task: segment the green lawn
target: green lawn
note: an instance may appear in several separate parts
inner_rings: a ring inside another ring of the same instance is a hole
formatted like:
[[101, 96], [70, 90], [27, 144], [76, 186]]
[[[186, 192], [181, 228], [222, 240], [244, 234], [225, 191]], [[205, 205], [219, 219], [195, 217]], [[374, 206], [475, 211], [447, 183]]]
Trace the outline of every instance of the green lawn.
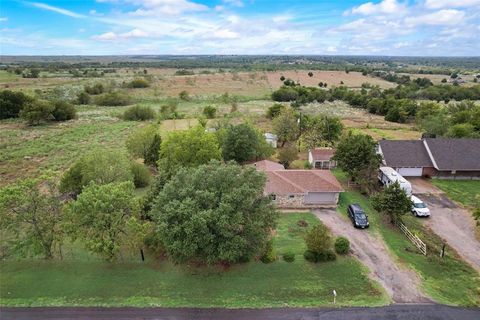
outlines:
[[[447, 255], [444, 259], [439, 258], [439, 249], [443, 243], [441, 239], [430, 231], [424, 228], [419, 219], [407, 214], [403, 220], [407, 227], [426, 242], [429, 253], [426, 257], [419, 253], [403, 234], [389, 224], [387, 219], [373, 209], [368, 198], [357, 191], [343, 192], [340, 197], [338, 210], [346, 216], [346, 207], [351, 203], [359, 203], [368, 215], [370, 223], [370, 232], [376, 232], [380, 234], [391, 251], [398, 260], [414, 270], [420, 275], [425, 292], [435, 300], [440, 303], [455, 305], [480, 306], [480, 275], [466, 263], [457, 256], [452, 255], [447, 247]], [[334, 173], [340, 181], [344, 182], [346, 178], [343, 172], [335, 170]]]
[[480, 180], [448, 180], [432, 179], [432, 184], [439, 188], [447, 194], [449, 198], [463, 205], [468, 207], [472, 207], [480, 202]]
[[387, 304], [389, 301], [382, 289], [368, 278], [367, 271], [354, 257], [340, 257], [334, 262], [315, 264], [308, 263], [303, 259], [302, 254], [305, 248], [303, 238], [305, 228], [299, 227], [297, 222], [303, 218], [310, 226], [319, 222], [311, 213], [294, 213], [281, 215], [275, 239], [275, 246], [279, 254], [292, 250], [296, 255], [296, 261], [290, 264], [282, 260], [269, 264], [255, 262], [234, 266], [227, 270], [223, 270], [218, 267], [199, 267], [175, 266], [167, 261], [142, 263], [134, 261], [112, 264], [106, 263], [87, 255], [76, 255], [76, 260], [52, 261], [35, 260], [5, 261], [0, 262], [0, 305], [9, 306], [93, 305], [113, 306], [220, 307], [238, 308], [243, 307], [308, 307], [332, 305], [332, 289], [338, 292], [337, 305], [367, 306]]

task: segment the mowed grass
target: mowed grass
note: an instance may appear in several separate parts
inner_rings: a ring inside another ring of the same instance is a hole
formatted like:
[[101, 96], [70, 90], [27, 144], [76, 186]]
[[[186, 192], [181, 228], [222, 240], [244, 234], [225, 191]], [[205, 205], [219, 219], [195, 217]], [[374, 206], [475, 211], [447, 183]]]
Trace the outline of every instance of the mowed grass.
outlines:
[[446, 193], [448, 197], [456, 202], [461, 204], [467, 207], [473, 207], [480, 204], [480, 180], [450, 180], [432, 179], [431, 181], [435, 186], [439, 188]]
[[305, 261], [302, 256], [305, 247], [303, 237], [305, 229], [298, 226], [298, 220], [305, 220], [311, 226], [319, 222], [311, 213], [291, 213], [281, 215], [274, 243], [278, 253], [293, 251], [297, 257], [294, 263], [287, 263], [281, 259], [271, 264], [254, 262], [233, 266], [226, 270], [216, 267], [176, 266], [166, 261], [150, 261], [144, 264], [139, 261], [121, 262], [110, 264], [82, 255], [76, 255], [77, 260], [52, 261], [34, 260], [4, 261], [0, 262], [0, 305], [7, 306], [158, 306], [170, 307], [225, 307], [229, 308], [252, 307], [301, 307], [332, 306], [332, 289], [338, 292], [337, 305], [362, 306], [385, 305], [389, 301], [382, 289], [368, 278], [368, 271], [353, 257], [340, 257], [334, 262], [314, 264]]
[[[421, 254], [417, 250], [404, 234], [389, 224], [388, 219], [373, 209], [369, 199], [357, 191], [348, 191], [340, 195], [338, 211], [346, 217], [346, 209], [349, 203], [358, 203], [367, 212], [370, 223], [370, 231], [379, 233], [388, 247], [401, 264], [405, 264], [420, 275], [424, 291], [437, 302], [451, 305], [474, 306], [480, 306], [480, 275], [471, 267], [459, 257], [451, 253], [450, 248], [447, 247], [447, 255], [443, 259], [439, 257], [438, 249], [443, 243], [440, 238], [422, 226], [418, 219], [407, 214], [403, 219], [408, 228], [425, 240], [429, 254], [425, 256]], [[338, 169], [333, 172], [341, 182], [346, 183], [346, 175]]]

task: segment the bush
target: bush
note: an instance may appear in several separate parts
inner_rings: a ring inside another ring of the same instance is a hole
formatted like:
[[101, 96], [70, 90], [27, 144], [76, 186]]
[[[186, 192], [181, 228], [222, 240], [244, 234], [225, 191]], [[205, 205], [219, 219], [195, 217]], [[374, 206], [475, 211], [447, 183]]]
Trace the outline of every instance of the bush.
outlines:
[[295, 254], [292, 252], [288, 252], [283, 254], [283, 260], [287, 262], [294, 262], [295, 258]]
[[179, 93], [179, 97], [180, 99], [185, 101], [189, 101], [190, 99], [189, 93], [186, 91], [184, 90]]
[[211, 106], [205, 106], [203, 110], [203, 114], [209, 119], [211, 119], [215, 118], [216, 113], [217, 109], [215, 107]]
[[137, 78], [133, 80], [127, 85], [130, 88], [146, 88], [150, 86], [149, 82], [145, 79], [141, 78]]
[[150, 173], [148, 169], [145, 165], [136, 162], [132, 162], [131, 169], [131, 170], [133, 177], [133, 181], [136, 188], [141, 188], [146, 187], [151, 184], [151, 177]]
[[138, 106], [133, 106], [124, 111], [123, 115], [123, 119], [125, 120], [134, 121], [143, 121], [153, 119], [155, 118], [155, 112], [151, 107], [141, 106], [140, 106], [136, 105]]
[[127, 95], [117, 92], [110, 92], [112, 93], [107, 93], [96, 97], [95, 100], [95, 104], [99, 105], [100, 106], [125, 106], [130, 104], [130, 99]]
[[306, 260], [310, 262], [317, 262], [317, 258], [316, 253], [310, 250], [306, 250], [303, 255], [305, 259]]
[[56, 121], [65, 121], [73, 119], [75, 119], [77, 115], [75, 107], [71, 104], [65, 101], [57, 101], [55, 102], [54, 103], [54, 108], [52, 112], [53, 120]]
[[342, 236], [338, 236], [340, 237], [337, 237], [334, 244], [335, 252], [338, 254], [346, 254], [349, 252], [350, 248], [350, 243], [348, 239]]
[[271, 241], [267, 242], [267, 243], [265, 251], [260, 260], [264, 263], [271, 263], [277, 260], [277, 255], [275, 250], [273, 246], [273, 241], [269, 240]]
[[327, 228], [322, 224], [318, 224], [309, 230], [306, 235], [305, 240], [308, 250], [312, 251], [316, 253], [327, 251], [331, 248], [331, 237]]
[[105, 91], [104, 87], [101, 83], [97, 83], [92, 86], [85, 86], [84, 89], [85, 92], [92, 95], [97, 95], [102, 93]]
[[14, 118], [19, 116], [19, 114], [26, 104], [32, 100], [30, 97], [21, 92], [17, 92], [9, 90], [2, 90], [0, 93], [0, 119]]
[[54, 119], [52, 113], [54, 108], [53, 104], [47, 101], [43, 100], [35, 100], [26, 104], [20, 112], [20, 117], [26, 121], [30, 125], [38, 125], [43, 122]]
[[81, 105], [86, 105], [90, 103], [91, 99], [90, 95], [87, 92], [83, 91], [79, 93], [77, 97], [77, 103]]
[[276, 103], [277, 104], [275, 104], [268, 108], [266, 115], [269, 119], [272, 119], [279, 115], [282, 110], [286, 108], [284, 105]]
[[304, 259], [308, 261], [313, 263], [322, 262], [332, 261], [336, 260], [336, 256], [334, 252], [330, 249], [328, 250], [323, 251], [317, 252], [319, 253], [310, 250], [306, 250], [304, 253]]

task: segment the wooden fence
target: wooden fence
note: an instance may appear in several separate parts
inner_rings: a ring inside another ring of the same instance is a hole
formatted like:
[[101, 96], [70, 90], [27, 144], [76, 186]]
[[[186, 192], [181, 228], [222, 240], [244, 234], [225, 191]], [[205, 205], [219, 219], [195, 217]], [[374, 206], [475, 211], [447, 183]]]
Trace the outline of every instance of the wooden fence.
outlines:
[[397, 225], [400, 229], [407, 237], [419, 250], [423, 255], [427, 255], [427, 248], [425, 243], [417, 236], [412, 233], [402, 222], [398, 221], [397, 220]]

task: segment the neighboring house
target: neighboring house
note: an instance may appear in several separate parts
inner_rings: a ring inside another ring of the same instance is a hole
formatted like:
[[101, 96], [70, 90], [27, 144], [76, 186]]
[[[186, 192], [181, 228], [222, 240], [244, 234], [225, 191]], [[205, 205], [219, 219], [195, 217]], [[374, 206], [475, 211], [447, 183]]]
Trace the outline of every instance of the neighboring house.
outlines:
[[408, 177], [415, 176], [425, 176], [441, 178], [466, 179], [480, 179], [480, 139], [457, 139], [428, 138], [420, 140], [380, 140], [379, 145], [378, 152], [382, 155], [384, 164], [395, 169], [400, 175]]
[[327, 170], [287, 170], [279, 167], [277, 163], [266, 160], [254, 164], [257, 170], [266, 172], [267, 180], [264, 191], [264, 195], [269, 195], [277, 206], [277, 207], [286, 209], [305, 208], [312, 208], [330, 206], [335, 206], [338, 202], [340, 192], [343, 192], [343, 188], [333, 174]]
[[264, 135], [267, 143], [269, 143], [273, 148], [277, 148], [277, 143], [278, 139], [277, 135], [270, 133], [265, 133]]
[[331, 169], [336, 167], [336, 161], [330, 159], [334, 156], [335, 150], [330, 148], [320, 148], [318, 149], [309, 150], [308, 158], [309, 162], [313, 168], [318, 169]]

